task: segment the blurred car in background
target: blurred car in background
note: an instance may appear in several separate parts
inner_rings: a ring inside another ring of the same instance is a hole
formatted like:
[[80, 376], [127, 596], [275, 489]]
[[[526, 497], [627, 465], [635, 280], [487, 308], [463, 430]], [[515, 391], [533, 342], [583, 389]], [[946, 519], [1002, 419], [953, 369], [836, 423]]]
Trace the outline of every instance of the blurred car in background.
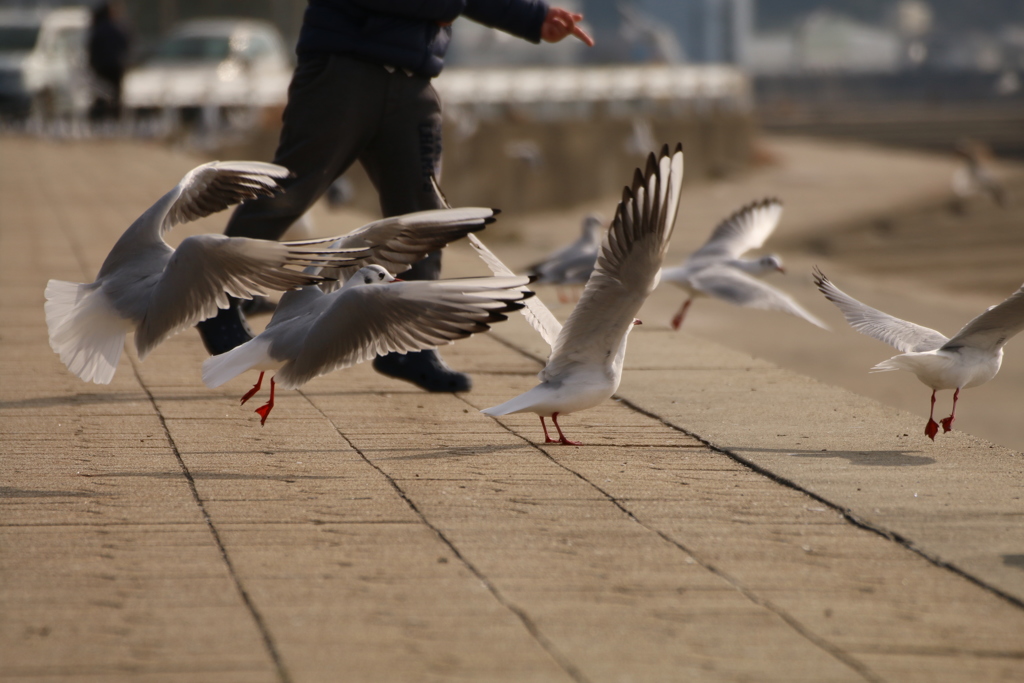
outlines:
[[47, 117], [84, 114], [92, 101], [92, 88], [86, 52], [86, 43], [91, 20], [90, 12], [84, 7], [68, 7], [51, 10], [0, 10], [0, 108], [5, 114], [21, 117], [34, 113]]
[[131, 112], [142, 115], [149, 113], [175, 111], [187, 122], [213, 110], [226, 120], [263, 108], [282, 107], [286, 101], [293, 65], [280, 34], [272, 24], [263, 21], [243, 19], [204, 19], [185, 22], [173, 29], [152, 56], [127, 74], [123, 86], [123, 106]]

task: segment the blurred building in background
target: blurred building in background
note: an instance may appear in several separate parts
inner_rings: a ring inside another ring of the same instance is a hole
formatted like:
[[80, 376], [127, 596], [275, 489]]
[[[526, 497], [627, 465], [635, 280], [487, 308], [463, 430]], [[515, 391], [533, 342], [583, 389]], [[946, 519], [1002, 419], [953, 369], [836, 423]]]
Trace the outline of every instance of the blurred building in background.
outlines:
[[[590, 50], [574, 39], [540, 48], [461, 18], [455, 22], [447, 66], [436, 84], [445, 101], [448, 132], [445, 181], [453, 200], [500, 204], [516, 193], [529, 206], [579, 200], [614, 189], [623, 165], [634, 164], [653, 144], [681, 138], [688, 145], [687, 178], [720, 175], [745, 166], [757, 123], [771, 130], [837, 136], [948, 150], [963, 136], [983, 140], [1001, 154], [1024, 155], [1024, 0], [564, 0], [558, 4], [583, 12], [598, 45]], [[248, 125], [258, 143], [250, 156], [268, 156], [273, 148], [293, 50], [307, 0], [121, 0], [133, 35], [135, 74], [127, 78], [136, 111], [158, 112], [171, 124], [184, 118], [213, 131]], [[232, 20], [217, 26], [239, 26], [250, 19], [248, 37], [233, 33], [219, 42], [228, 47], [204, 55], [205, 62], [185, 51], [187, 64], [169, 64], [170, 43], [196, 21], [217, 17]], [[29, 82], [26, 72], [40, 47], [4, 45], [3, 15], [0, 11], [0, 86]], [[0, 8], [26, 8], [40, 15], [57, 6], [90, 7], [91, 2], [0, 0]], [[569, 188], [565, 161], [587, 155], [594, 182]], [[486, 160], [497, 171], [489, 189], [470, 170]], [[280, 37], [268, 40], [278, 48], [256, 55], [254, 37], [265, 29]], [[220, 145], [227, 138], [219, 133], [206, 139]], [[73, 50], [55, 57], [73, 61]]]

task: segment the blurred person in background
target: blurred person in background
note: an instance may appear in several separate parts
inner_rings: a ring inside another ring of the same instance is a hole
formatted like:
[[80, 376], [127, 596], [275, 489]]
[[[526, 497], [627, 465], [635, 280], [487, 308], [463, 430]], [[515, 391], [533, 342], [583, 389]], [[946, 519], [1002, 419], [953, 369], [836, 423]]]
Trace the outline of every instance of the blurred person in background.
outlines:
[[123, 78], [126, 70], [128, 53], [130, 42], [128, 33], [119, 21], [121, 14], [120, 3], [116, 2], [102, 2], [94, 7], [87, 45], [89, 65], [95, 79], [97, 92], [90, 110], [90, 119], [95, 120], [119, 118], [121, 109], [121, 91]]
[[[459, 15], [534, 43], [559, 41], [571, 35], [592, 46], [594, 41], [577, 25], [583, 16], [536, 0], [309, 0], [297, 46], [298, 63], [290, 87], [279, 144], [273, 162], [291, 170], [294, 175], [279, 195], [246, 202], [236, 209], [225, 231], [227, 235], [276, 240], [358, 159], [378, 192], [381, 211], [385, 217], [444, 207], [432, 180], [440, 177], [442, 120], [439, 100], [430, 80], [441, 72], [451, 36], [451, 25]], [[381, 356], [373, 361], [377, 372], [411, 382], [430, 392], [468, 391], [472, 385], [469, 376], [449, 369], [434, 350]], [[221, 354], [252, 338], [236, 299], [229, 307], [197, 327], [210, 354]], [[442, 258], [437, 250], [402, 274], [404, 280], [439, 278]]]

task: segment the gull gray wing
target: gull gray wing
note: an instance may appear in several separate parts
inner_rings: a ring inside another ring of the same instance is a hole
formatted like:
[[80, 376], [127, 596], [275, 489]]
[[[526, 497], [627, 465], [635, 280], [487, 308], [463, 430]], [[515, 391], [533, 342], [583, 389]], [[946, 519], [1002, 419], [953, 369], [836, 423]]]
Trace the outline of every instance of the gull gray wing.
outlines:
[[380, 265], [393, 274], [399, 274], [427, 255], [466, 235], [480, 230], [495, 220], [496, 209], [469, 207], [465, 208], [428, 210], [383, 219], [368, 224], [346, 235], [336, 238], [334, 246], [341, 248], [364, 248], [368, 250], [367, 258], [342, 268], [325, 270], [322, 274], [329, 280], [323, 286], [326, 292], [335, 290], [357, 270], [364, 266], [374, 264]]
[[193, 221], [224, 209], [245, 200], [263, 196], [271, 196], [281, 189], [275, 180], [286, 178], [290, 175], [289, 169], [273, 164], [260, 162], [242, 161], [219, 162], [215, 161], [200, 166], [190, 171], [175, 188], [177, 195], [168, 208], [160, 227], [161, 233], [179, 223]]
[[556, 378], [570, 366], [578, 363], [610, 364], [636, 314], [657, 283], [660, 268], [674, 228], [683, 173], [683, 152], [680, 144], [673, 153], [666, 145], [658, 158], [651, 154], [644, 174], [637, 169], [631, 186], [626, 187], [609, 230], [604, 239], [597, 263], [580, 299], [558, 337], [547, 365], [540, 375], [542, 381]]
[[190, 170], [177, 185], [146, 210], [121, 236], [108, 254], [97, 275], [98, 280], [127, 267], [152, 274], [158, 273], [171, 249], [161, 240], [162, 234], [178, 223], [194, 220], [221, 210], [246, 199], [272, 195], [280, 189], [275, 179], [289, 176], [289, 171], [281, 166], [259, 162], [210, 162]]
[[[520, 310], [528, 322], [541, 336], [549, 346], [553, 346], [562, 329], [562, 325], [543, 302], [539, 298], [533, 297], [524, 301], [524, 307]], [[513, 272], [492, 252], [488, 249], [476, 235], [471, 234], [467, 238], [470, 244], [495, 276], [514, 276]], [[523, 291], [529, 291], [524, 286]]]
[[690, 260], [709, 258], [724, 259], [738, 258], [749, 250], [761, 247], [778, 225], [782, 212], [782, 202], [776, 198], [765, 198], [743, 206], [719, 224], [705, 244], [691, 255]]
[[866, 305], [840, 290], [819, 270], [815, 269], [814, 280], [819, 290], [840, 309], [849, 324], [857, 331], [891, 345], [902, 353], [931, 351], [939, 348], [947, 342], [947, 338], [938, 331], [900, 319]]
[[701, 270], [690, 278], [689, 283], [695, 289], [703, 293], [736, 305], [758, 309], [783, 312], [802, 318], [815, 325], [827, 330], [828, 326], [800, 305], [789, 295], [771, 286], [736, 269], [725, 265], [715, 265]]
[[941, 347], [945, 349], [949, 349], [967, 346], [993, 351], [1004, 345], [1009, 339], [1024, 330], [1024, 285], [1000, 304], [991, 307], [968, 323]]
[[402, 353], [437, 347], [488, 329], [492, 323], [507, 319], [506, 313], [521, 307], [520, 301], [533, 293], [520, 291], [529, 279], [525, 277], [504, 277], [402, 282], [345, 289], [331, 295], [332, 301], [311, 327], [301, 352], [275, 375], [275, 380], [285, 388], [298, 387], [317, 376], [392, 352]]
[[[136, 332], [135, 341], [140, 358], [144, 358], [155, 345], [179, 331], [216, 314], [219, 308], [228, 308], [228, 295], [241, 298], [267, 294], [267, 290], [287, 290], [321, 281], [321, 276], [301, 272], [287, 267], [335, 265], [351, 258], [351, 254], [337, 250], [311, 248], [308, 242], [292, 243], [215, 235], [200, 235], [186, 238], [172, 255], [154, 288]], [[363, 251], [355, 250], [352, 254], [360, 255]]]

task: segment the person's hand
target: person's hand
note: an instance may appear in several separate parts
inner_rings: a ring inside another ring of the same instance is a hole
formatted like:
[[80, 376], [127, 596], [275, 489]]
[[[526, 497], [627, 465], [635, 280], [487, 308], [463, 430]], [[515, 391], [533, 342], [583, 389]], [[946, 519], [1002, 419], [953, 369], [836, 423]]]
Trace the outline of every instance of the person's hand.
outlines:
[[556, 43], [570, 35], [574, 36], [589, 46], [594, 46], [594, 40], [576, 23], [583, 19], [583, 15], [559, 8], [553, 7], [549, 10], [541, 29], [541, 37], [545, 42]]

